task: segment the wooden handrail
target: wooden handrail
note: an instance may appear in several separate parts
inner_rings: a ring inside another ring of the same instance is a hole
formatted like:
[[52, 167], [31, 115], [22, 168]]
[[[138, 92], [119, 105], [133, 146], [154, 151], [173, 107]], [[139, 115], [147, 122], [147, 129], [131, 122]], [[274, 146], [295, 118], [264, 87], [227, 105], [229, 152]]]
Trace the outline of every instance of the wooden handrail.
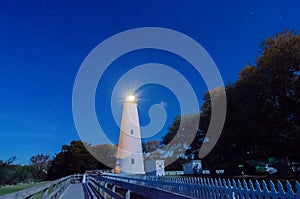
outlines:
[[[71, 176], [64, 177], [53, 181], [47, 182], [41, 185], [37, 186], [35, 186], [25, 189], [15, 192], [1, 196], [0, 195], [0, 199], [10, 198], [17, 199], [32, 198], [33, 195], [39, 192], [43, 191], [43, 198], [47, 198], [46, 199], [55, 197], [56, 196], [62, 192], [70, 183], [70, 179], [73, 177], [79, 177], [83, 175], [69, 175]], [[50, 193], [48, 193], [49, 188], [50, 188], [52, 187], [55, 189]], [[60, 185], [61, 183], [61, 186], [57, 186]]]
[[136, 193], [143, 196], [153, 198], [181, 198], [185, 197], [200, 198], [244, 198], [242, 197], [249, 198], [300, 198], [300, 183], [296, 180], [291, 184], [287, 179], [284, 183], [278, 180], [277, 182], [271, 180], [267, 182], [263, 180], [262, 182], [243, 179], [244, 180], [228, 179], [219, 179], [195, 177], [180, 176], [174, 177], [144, 176], [138, 175], [102, 174], [98, 176], [91, 176], [93, 183], [99, 187], [108, 184], [112, 187], [119, 187]]
[[[183, 199], [191, 199], [192, 197], [173, 192], [172, 192], [155, 187], [148, 186], [135, 183], [137, 181], [143, 182], [144, 180], [141, 179], [131, 178], [120, 176], [105, 175], [95, 176], [89, 175], [88, 178], [89, 178], [89, 182], [92, 182], [91, 186], [97, 186], [95, 187], [97, 190], [101, 189], [108, 194], [115, 198], [123, 198], [125, 197], [119, 196], [114, 192], [115, 191], [110, 190], [103, 186], [100, 182], [104, 182], [121, 188], [129, 191], [128, 193], [132, 192], [140, 195], [144, 197], [157, 198], [172, 199], [170, 198]], [[131, 198], [126, 196], [125, 198], [127, 198]], [[112, 178], [116, 177], [116, 179]]]

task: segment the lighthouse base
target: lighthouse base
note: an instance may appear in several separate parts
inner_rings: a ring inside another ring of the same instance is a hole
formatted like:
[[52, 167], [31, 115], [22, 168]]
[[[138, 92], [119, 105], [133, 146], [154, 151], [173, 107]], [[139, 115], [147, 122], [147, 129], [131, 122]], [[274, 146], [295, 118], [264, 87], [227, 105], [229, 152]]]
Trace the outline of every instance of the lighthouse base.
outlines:
[[126, 174], [145, 174], [144, 166], [143, 161], [142, 154], [133, 154], [129, 157], [125, 158], [117, 158], [117, 164], [115, 170], [117, 173]]

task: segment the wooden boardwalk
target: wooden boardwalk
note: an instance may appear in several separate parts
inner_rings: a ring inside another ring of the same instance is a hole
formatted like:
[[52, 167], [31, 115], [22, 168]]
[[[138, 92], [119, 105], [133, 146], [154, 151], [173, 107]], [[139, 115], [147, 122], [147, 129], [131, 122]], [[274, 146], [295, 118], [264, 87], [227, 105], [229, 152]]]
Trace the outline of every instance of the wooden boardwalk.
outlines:
[[115, 199], [134, 198], [158, 198], [171, 199], [211, 198], [215, 199], [234, 198], [253, 198], [280, 199], [287, 198], [300, 199], [300, 184], [296, 179], [290, 183], [287, 179], [284, 183], [278, 180], [276, 183], [271, 180], [267, 181], [263, 180], [261, 182], [243, 179], [219, 179], [191, 177], [145, 176], [132, 175], [103, 174], [99, 175], [87, 175], [82, 177], [82, 175], [75, 175], [67, 176], [57, 180], [47, 182], [41, 185], [32, 187], [12, 193], [0, 196], [0, 199], [21, 199], [34, 197], [43, 193], [43, 198], [78, 199], [117, 198]]
[[85, 198], [83, 189], [82, 184], [83, 183], [79, 183], [75, 184], [70, 184], [69, 186], [60, 198], [61, 199], [83, 199]]

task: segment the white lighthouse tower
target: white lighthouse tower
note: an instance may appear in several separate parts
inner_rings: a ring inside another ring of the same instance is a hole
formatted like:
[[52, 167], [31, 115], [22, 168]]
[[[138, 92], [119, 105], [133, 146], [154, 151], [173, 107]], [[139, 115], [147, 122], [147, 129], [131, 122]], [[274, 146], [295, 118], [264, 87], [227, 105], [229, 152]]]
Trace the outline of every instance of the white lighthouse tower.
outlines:
[[140, 131], [139, 118], [137, 108], [137, 102], [135, 96], [129, 95], [124, 103], [120, 133], [119, 140], [117, 155], [116, 167], [115, 169], [116, 173], [139, 174], [145, 174], [143, 158], [142, 151], [141, 136]]

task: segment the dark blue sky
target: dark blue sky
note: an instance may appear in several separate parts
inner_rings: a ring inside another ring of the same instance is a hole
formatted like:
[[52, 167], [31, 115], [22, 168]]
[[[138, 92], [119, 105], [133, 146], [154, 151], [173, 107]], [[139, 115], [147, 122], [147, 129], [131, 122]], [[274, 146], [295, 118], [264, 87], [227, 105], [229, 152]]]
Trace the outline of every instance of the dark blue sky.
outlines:
[[[17, 163], [27, 164], [31, 156], [41, 152], [52, 155], [60, 151], [62, 145], [79, 138], [74, 125], [72, 114], [72, 90], [76, 74], [82, 62], [91, 50], [102, 41], [115, 34], [133, 28], [151, 26], [165, 27], [179, 31], [195, 39], [207, 50], [217, 65], [225, 83], [233, 82], [237, 79], [239, 71], [248, 63], [254, 64], [260, 50], [260, 43], [266, 38], [286, 29], [300, 31], [300, 18], [299, 14], [300, 2], [296, 0], [286, 1], [267, 0], [243, 1], [199, 1], [120, 1], [16, 1], [1, 1], [0, 8], [0, 159], [5, 160], [12, 156], [17, 156]], [[110, 96], [113, 85], [123, 73], [136, 65], [156, 61], [172, 66], [184, 74], [192, 83], [200, 100], [206, 90], [205, 85], [200, 77], [194, 76], [188, 68], [188, 64], [174, 55], [165, 52], [141, 50], [121, 57], [113, 64], [99, 83], [96, 98], [96, 104], [99, 121], [104, 123], [104, 129], [113, 141], [117, 142], [118, 129], [114, 122], [110, 112]], [[153, 138], [158, 139], [164, 134], [173, 118], [179, 113], [178, 104], [172, 93], [159, 86], [144, 86], [142, 96], [145, 100], [140, 106], [141, 123], [146, 125], [149, 121], [147, 109], [152, 103], [165, 103], [168, 115], [168, 120], [162, 132]]]

